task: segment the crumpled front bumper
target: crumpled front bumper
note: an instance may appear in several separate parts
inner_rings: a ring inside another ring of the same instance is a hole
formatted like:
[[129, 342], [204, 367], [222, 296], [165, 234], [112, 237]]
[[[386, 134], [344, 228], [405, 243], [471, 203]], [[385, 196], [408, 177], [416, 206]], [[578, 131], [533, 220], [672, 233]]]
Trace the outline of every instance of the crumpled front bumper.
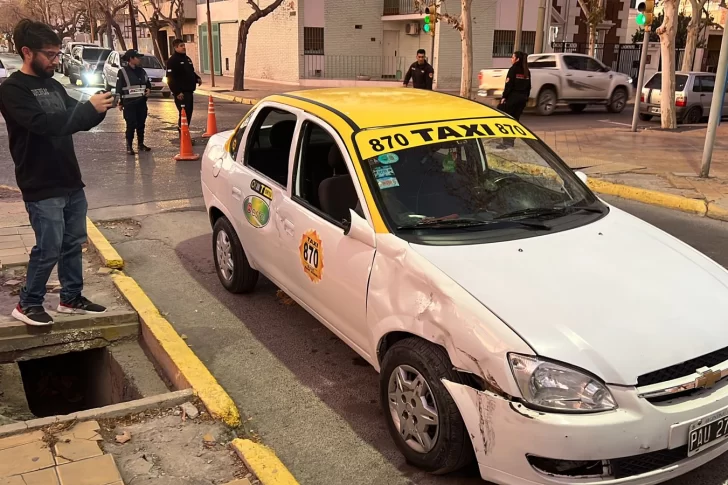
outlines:
[[[443, 380], [445, 386], [456, 402], [471, 437], [482, 478], [500, 485], [623, 485], [651, 485], [669, 480], [694, 469], [728, 451], [728, 440], [687, 458], [687, 437], [689, 424], [728, 406], [728, 384], [710, 393], [710, 399], [694, 399], [667, 406], [656, 406], [638, 397], [634, 388], [623, 388], [614, 392], [616, 401], [626, 404], [614, 411], [591, 414], [560, 414], [535, 411], [502, 395]], [[539, 471], [528, 460], [528, 455], [557, 460], [603, 460], [605, 465], [602, 475], [569, 476]], [[649, 470], [645, 463], [654, 464], [653, 456], [678, 458], [665, 461], [664, 466]], [[628, 476], [615, 477], [613, 471], [619, 466], [636, 472]]]

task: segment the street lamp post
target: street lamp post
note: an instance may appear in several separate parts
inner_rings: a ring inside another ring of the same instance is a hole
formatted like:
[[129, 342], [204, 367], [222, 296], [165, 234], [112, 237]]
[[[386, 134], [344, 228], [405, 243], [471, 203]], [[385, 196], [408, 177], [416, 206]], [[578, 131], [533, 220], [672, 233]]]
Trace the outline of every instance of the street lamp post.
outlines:
[[[700, 177], [707, 178], [709, 175], [717, 128], [720, 122], [728, 72], [728, 34], [724, 31], [722, 37], [719, 59], [716, 73], [715, 88], [713, 93], [708, 125], [705, 141], [701, 167]], [[722, 0], [719, 6], [721, 8], [728, 8], [724, 0]]]
[[208, 42], [208, 51], [210, 70], [211, 83], [211, 87], [215, 87], [215, 78], [214, 65], [213, 48], [212, 44], [213, 40], [212, 27], [210, 9], [210, 0], [206, 0], [206, 5]]

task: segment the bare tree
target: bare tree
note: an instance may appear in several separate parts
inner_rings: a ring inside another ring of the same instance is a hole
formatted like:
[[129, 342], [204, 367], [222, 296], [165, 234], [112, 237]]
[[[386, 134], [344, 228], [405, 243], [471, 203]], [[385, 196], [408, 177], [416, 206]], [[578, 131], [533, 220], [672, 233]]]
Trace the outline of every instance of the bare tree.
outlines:
[[662, 3], [664, 15], [663, 24], [656, 31], [660, 38], [661, 45], [662, 67], [661, 108], [661, 125], [663, 129], [673, 129], [677, 126], [675, 108], [675, 41], [677, 30], [677, 0], [663, 0]]
[[75, 34], [82, 19], [84, 14], [84, 10], [83, 6], [79, 0], [21, 0], [19, 4], [23, 12], [25, 17], [40, 21], [50, 26], [61, 38]]
[[[183, 34], [183, 28], [185, 21], [184, 0], [148, 0], [148, 1], [162, 26], [166, 25], [171, 27], [173, 30], [176, 38], [182, 38]], [[163, 9], [167, 10], [166, 14]]]
[[112, 30], [116, 32], [116, 35], [120, 45], [121, 50], [126, 51], [126, 44], [123, 37], [123, 33], [116, 19], [120, 12], [127, 7], [128, 4], [126, 0], [97, 0], [96, 7], [103, 18], [104, 23], [106, 27], [106, 33], [108, 40], [109, 48], [114, 49]]
[[605, 11], [604, 4], [605, 0], [577, 0], [585, 16], [588, 27], [589, 37], [589, 55], [595, 58], [595, 49], [597, 38], [597, 32], [598, 26], [605, 20]]
[[691, 19], [688, 25], [684, 56], [683, 58], [681, 70], [685, 72], [691, 71], [693, 67], [695, 56], [695, 52], [697, 47], [699, 34], [701, 29], [703, 9], [708, 0], [689, 0], [691, 5]]
[[152, 39], [154, 55], [163, 65], [165, 61], [162, 57], [158, 34], [163, 26], [159, 19], [159, 17], [155, 11], [148, 18], [142, 8], [138, 10], [144, 20], [144, 24], [150, 32], [151, 39]]
[[[440, 11], [444, 5], [445, 0], [441, 0], [435, 4], [437, 6], [438, 18], [459, 32], [461, 39], [461, 75], [460, 96], [470, 99], [472, 92], [473, 62], [473, 52], [472, 29], [473, 22], [472, 17], [472, 0], [460, 0], [460, 16], [454, 16]], [[423, 12], [425, 7], [432, 4], [429, 0], [415, 0], [415, 6], [418, 12]]]
[[[265, 17], [278, 8], [283, 2], [283, 0], [275, 0], [263, 9], [258, 6], [258, 0], [246, 0], [248, 5], [252, 8], [253, 11], [248, 18], [240, 22], [238, 34], [238, 42], [233, 84], [233, 90], [241, 91], [244, 90], [245, 60], [246, 55], [247, 39], [251, 28], [255, 22]], [[212, 33], [208, 31], [208, 42], [212, 41]], [[214, 60], [210, 58], [211, 68], [214, 69]]]

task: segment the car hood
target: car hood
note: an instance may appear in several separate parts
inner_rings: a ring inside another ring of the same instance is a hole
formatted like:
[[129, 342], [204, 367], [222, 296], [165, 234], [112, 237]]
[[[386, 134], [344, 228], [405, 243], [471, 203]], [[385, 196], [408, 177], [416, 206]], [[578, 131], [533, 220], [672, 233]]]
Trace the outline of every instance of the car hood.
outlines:
[[412, 249], [430, 261], [499, 317], [540, 355], [587, 369], [611, 384], [635, 385], [640, 375], [674, 365], [728, 346], [728, 272], [707, 257], [673, 237], [615, 208], [611, 208], [610, 213], [596, 222], [571, 230], [508, 242], [460, 246], [428, 246], [411, 244]]
[[161, 78], [165, 76], [167, 74], [166, 73], [165, 69], [153, 68], [144, 68], [145, 71], [149, 77], [157, 78]]

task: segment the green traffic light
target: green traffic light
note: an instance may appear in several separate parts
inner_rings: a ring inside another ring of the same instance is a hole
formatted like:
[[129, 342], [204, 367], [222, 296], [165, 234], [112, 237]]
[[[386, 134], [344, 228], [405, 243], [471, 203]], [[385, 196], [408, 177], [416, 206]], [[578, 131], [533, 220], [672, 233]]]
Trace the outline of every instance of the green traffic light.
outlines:
[[644, 14], [643, 13], [639, 13], [636, 18], [636, 23], [641, 26], [644, 26], [646, 22], [646, 18]]
[[424, 26], [424, 30], [425, 32], [429, 32], [431, 27], [429, 23], [426, 23]]
[[424, 20], [425, 24], [429, 24], [430, 22], [430, 17], [428, 16], [426, 16]]

